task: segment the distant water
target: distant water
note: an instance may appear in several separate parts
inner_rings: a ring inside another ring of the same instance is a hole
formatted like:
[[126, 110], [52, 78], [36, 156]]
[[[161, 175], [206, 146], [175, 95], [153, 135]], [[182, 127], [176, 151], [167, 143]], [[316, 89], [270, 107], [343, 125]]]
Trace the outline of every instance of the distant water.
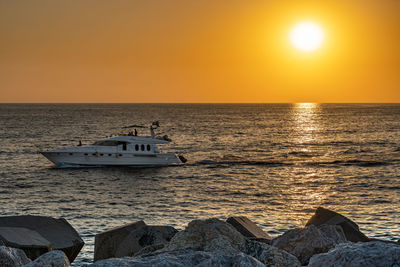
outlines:
[[[169, 225], [182, 229], [192, 219], [214, 217], [224, 219], [231, 215], [246, 215], [274, 237], [288, 229], [303, 225], [319, 205], [330, 208], [352, 218], [368, 236], [392, 240], [400, 239], [400, 105], [394, 104], [251, 104], [221, 104], [217, 105], [205, 104], [42, 104], [2, 104], [0, 108], [0, 210], [1, 216], [29, 214], [64, 217], [78, 230], [86, 243], [75, 264], [89, 263], [93, 260], [94, 235], [109, 228], [142, 219], [148, 224]], [[182, 154], [189, 160], [186, 166], [150, 169], [121, 168], [55, 169], [48, 160], [36, 153], [40, 149], [46, 149], [76, 145], [80, 139], [87, 144], [121, 131], [122, 126], [135, 123], [146, 125], [155, 120], [161, 121], [161, 131], [168, 134], [174, 142], [163, 149]]]

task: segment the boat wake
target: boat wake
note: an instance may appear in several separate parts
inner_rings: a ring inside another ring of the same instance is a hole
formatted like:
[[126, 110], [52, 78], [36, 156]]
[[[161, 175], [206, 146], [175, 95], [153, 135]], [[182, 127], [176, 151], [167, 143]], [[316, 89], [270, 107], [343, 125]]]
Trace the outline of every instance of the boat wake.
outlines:
[[291, 162], [285, 161], [263, 161], [239, 160], [201, 160], [189, 165], [199, 165], [222, 166], [243, 165], [254, 166], [278, 167], [287, 166], [325, 167], [343, 167], [347, 166], [370, 167], [375, 167], [386, 166], [391, 164], [391, 162], [380, 161], [370, 160], [355, 160], [351, 159], [349, 160], [343, 160], [321, 161], [295, 161]]

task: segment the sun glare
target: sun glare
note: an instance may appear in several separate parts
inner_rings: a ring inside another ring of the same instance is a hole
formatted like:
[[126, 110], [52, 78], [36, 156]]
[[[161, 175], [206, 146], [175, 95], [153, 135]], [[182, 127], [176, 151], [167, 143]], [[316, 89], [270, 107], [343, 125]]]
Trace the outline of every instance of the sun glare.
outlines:
[[322, 29], [318, 24], [311, 22], [304, 22], [298, 24], [291, 30], [290, 37], [291, 42], [295, 48], [305, 52], [310, 52], [315, 50], [321, 46], [323, 42], [324, 38], [324, 33]]

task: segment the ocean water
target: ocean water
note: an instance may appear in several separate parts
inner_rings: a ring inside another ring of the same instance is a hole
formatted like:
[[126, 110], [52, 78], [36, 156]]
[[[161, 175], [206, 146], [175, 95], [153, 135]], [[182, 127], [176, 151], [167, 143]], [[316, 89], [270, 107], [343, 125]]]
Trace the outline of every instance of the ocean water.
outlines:
[[[92, 262], [95, 234], [110, 228], [141, 219], [148, 224], [173, 226], [181, 230], [193, 219], [216, 217], [223, 219], [233, 215], [246, 215], [274, 237], [291, 228], [303, 226], [318, 206], [330, 208], [353, 219], [368, 236], [391, 240], [400, 239], [400, 105], [394, 104], [129, 104], [1, 104], [0, 111], [0, 216], [31, 214], [66, 218], [77, 230], [86, 243], [74, 265]], [[185, 166], [141, 169], [129, 168], [76, 168], [56, 169], [37, 150], [77, 145], [79, 140], [87, 144], [122, 131], [121, 126], [133, 124], [148, 124], [156, 119], [161, 123], [160, 131], [174, 139], [170, 145], [160, 146], [161, 150], [182, 154], [189, 160]]]

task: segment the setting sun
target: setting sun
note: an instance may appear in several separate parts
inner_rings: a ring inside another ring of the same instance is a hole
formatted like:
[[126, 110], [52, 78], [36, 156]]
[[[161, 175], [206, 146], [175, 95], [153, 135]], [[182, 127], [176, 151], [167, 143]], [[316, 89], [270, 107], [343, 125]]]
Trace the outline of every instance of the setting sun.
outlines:
[[312, 22], [302, 22], [304, 23], [297, 24], [292, 30], [290, 34], [290, 38], [291, 42], [294, 46], [296, 48], [302, 51], [309, 52], [314, 51], [322, 45], [324, 38], [324, 33], [319, 25]]

